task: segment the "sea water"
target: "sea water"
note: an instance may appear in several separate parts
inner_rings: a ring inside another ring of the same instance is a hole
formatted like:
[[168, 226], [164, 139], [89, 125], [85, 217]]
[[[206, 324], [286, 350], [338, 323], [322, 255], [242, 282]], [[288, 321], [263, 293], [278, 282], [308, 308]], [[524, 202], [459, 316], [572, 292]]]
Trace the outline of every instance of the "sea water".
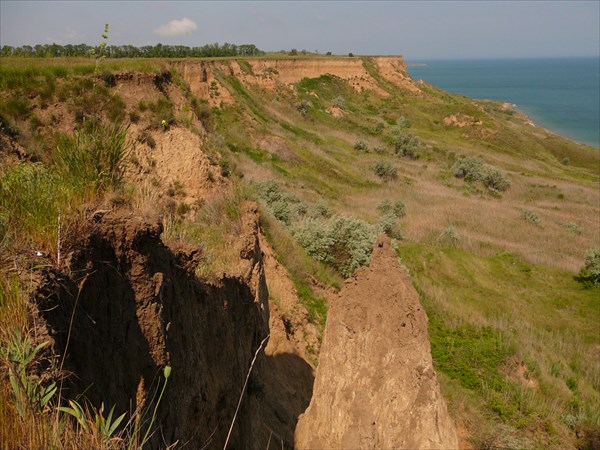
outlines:
[[459, 93], [473, 98], [497, 100], [517, 104], [517, 109], [529, 115], [533, 121], [558, 134], [578, 142], [600, 147], [600, 58], [596, 57], [586, 58], [548, 58], [512, 59], [413, 61], [425, 65], [409, 65], [408, 71], [415, 80], [422, 79], [433, 85], [453, 93]]

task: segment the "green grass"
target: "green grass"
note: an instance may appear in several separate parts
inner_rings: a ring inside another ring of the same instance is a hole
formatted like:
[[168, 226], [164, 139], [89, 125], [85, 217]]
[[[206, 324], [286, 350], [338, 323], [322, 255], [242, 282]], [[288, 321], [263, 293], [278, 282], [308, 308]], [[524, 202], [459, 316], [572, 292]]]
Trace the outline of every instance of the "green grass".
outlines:
[[[595, 406], [600, 400], [600, 362], [589, 357], [600, 343], [597, 326], [600, 321], [600, 297], [598, 289], [587, 290], [578, 285], [571, 274], [524, 262], [519, 256], [502, 252], [490, 257], [477, 256], [458, 249], [441, 248], [425, 244], [407, 244], [399, 248], [399, 254], [410, 269], [414, 283], [430, 318], [429, 327], [434, 363], [437, 370], [444, 374], [442, 386], [444, 392], [473, 399], [473, 414], [479, 416], [479, 423], [472, 429], [494, 427], [494, 421], [513, 427], [522, 439], [530, 438], [535, 446], [555, 445], [563, 439], [573, 439], [569, 427], [591, 428], [600, 426], [600, 415]], [[522, 362], [536, 387], [524, 385], [510, 374], [510, 363], [516, 360]], [[461, 401], [457, 397], [453, 406], [459, 409]], [[481, 445], [482, 436], [473, 437]]]

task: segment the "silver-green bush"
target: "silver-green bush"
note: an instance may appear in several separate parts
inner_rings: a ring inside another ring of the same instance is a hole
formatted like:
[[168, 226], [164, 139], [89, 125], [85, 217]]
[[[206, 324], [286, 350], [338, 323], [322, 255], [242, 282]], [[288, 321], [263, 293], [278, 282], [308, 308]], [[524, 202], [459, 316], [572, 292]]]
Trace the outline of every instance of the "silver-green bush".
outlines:
[[374, 168], [375, 174], [384, 180], [388, 181], [396, 179], [398, 175], [398, 171], [396, 167], [392, 166], [392, 164], [386, 161], [379, 160], [375, 163]]
[[307, 218], [292, 230], [294, 236], [301, 246], [314, 258], [330, 265], [337, 269], [344, 276], [350, 276], [356, 268], [368, 263], [375, 240], [375, 230], [371, 225], [364, 221], [344, 216], [334, 215], [329, 220], [311, 218]]
[[394, 136], [393, 143], [395, 149], [396, 155], [406, 157], [413, 159], [418, 159], [417, 149], [420, 144], [419, 139], [415, 136], [399, 132]]
[[577, 279], [585, 285], [590, 286], [600, 286], [600, 248], [595, 249], [591, 249], [587, 250], [584, 256], [584, 266], [581, 270]]
[[463, 178], [468, 181], [482, 181], [487, 188], [493, 191], [505, 191], [510, 187], [510, 183], [503, 172], [497, 167], [486, 164], [482, 158], [478, 156], [468, 156], [459, 158], [454, 164], [451, 169], [454, 175], [458, 178]]

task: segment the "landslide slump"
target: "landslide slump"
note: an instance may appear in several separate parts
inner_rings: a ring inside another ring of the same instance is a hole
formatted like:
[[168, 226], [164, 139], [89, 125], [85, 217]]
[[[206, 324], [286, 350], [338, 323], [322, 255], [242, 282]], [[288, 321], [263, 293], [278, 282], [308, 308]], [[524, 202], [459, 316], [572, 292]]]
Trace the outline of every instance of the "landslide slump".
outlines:
[[[197, 264], [198, 250], [174, 252], [161, 241], [162, 224], [129, 214], [109, 213], [97, 220], [72, 253], [68, 255], [61, 271], [49, 271], [38, 291], [37, 298], [58, 353], [66, 355], [65, 368], [74, 374], [67, 379], [65, 395], [70, 398], [82, 393], [96, 405], [103, 401], [109, 408], [115, 403], [117, 413], [143, 408], [150, 411], [154, 406], [152, 399], [162, 380], [162, 367], [172, 366], [172, 375], [157, 414], [152, 448], [163, 447], [178, 441], [196, 449], [208, 444], [210, 448], [222, 448], [252, 359], [261, 342], [268, 332], [268, 300], [255, 217], [246, 219], [239, 267], [235, 275], [224, 275], [217, 282], [205, 282], [195, 277], [193, 269]], [[311, 369], [304, 361], [291, 354], [268, 358], [260, 351], [230, 441], [230, 448], [266, 448], [270, 436], [278, 436], [277, 445], [290, 446], [297, 416], [300, 412], [285, 406], [285, 394], [279, 395], [276, 384], [265, 381], [264, 368], [268, 364], [271, 380], [278, 378], [278, 370], [293, 366], [308, 385], [312, 385]], [[307, 397], [297, 408], [304, 409], [308, 403]]]

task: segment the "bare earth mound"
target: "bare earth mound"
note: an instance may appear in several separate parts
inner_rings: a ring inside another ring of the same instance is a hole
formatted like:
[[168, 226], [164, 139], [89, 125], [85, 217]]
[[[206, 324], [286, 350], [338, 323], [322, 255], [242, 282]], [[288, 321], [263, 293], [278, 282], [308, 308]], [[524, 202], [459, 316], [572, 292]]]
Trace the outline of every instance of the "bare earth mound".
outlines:
[[295, 435], [296, 448], [412, 448], [442, 449], [459, 448], [455, 427], [449, 416], [432, 364], [426, 314], [408, 277], [400, 266], [388, 240], [380, 238], [375, 248], [370, 267], [358, 269], [332, 304], [328, 316], [311, 403], [299, 420]]

